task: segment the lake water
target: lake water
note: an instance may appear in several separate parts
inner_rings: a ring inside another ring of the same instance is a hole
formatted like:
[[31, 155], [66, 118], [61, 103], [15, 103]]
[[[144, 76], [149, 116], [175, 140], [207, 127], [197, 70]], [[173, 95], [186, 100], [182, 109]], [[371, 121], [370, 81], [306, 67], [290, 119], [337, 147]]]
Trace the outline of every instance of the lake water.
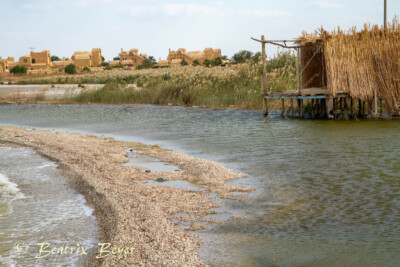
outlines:
[[88, 258], [79, 254], [61, 255], [46, 255], [49, 253], [39, 253], [41, 247], [40, 243], [46, 243], [50, 244], [49, 248], [70, 246], [81, 246], [87, 251], [97, 248], [97, 232], [98, 226], [92, 213], [92, 209], [86, 205], [85, 199], [73, 189], [68, 187], [65, 180], [61, 175], [56, 164], [35, 154], [32, 150], [25, 148], [18, 148], [0, 147], [0, 266], [83, 266]]
[[147, 105], [138, 105], [126, 108], [115, 105], [63, 105], [59, 107], [47, 105], [0, 105], [0, 124], [28, 126], [47, 129], [66, 130], [114, 137], [119, 140], [136, 141], [162, 146], [220, 162], [225, 166], [248, 174], [249, 178], [231, 182], [257, 188], [245, 201], [225, 201], [225, 208], [246, 215], [244, 220], [229, 220], [222, 224], [210, 225], [208, 230], [197, 232], [206, 242], [199, 252], [205, 262], [213, 265], [269, 266], [278, 261], [280, 266], [397, 266], [400, 261], [400, 121], [325, 121], [280, 119], [279, 114], [271, 116], [269, 120], [264, 120], [261, 111], [250, 111], [195, 109], [179, 107], [162, 107]]

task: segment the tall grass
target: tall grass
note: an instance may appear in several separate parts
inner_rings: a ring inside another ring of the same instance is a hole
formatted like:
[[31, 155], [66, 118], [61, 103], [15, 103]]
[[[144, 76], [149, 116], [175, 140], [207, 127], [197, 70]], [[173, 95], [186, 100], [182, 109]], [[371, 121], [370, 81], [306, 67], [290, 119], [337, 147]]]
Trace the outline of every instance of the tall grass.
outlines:
[[[165, 105], [169, 104], [218, 108], [233, 106], [237, 108], [258, 109], [262, 107], [262, 98], [261, 77], [262, 65], [243, 64], [236, 67], [215, 67], [211, 68], [201, 67], [183, 67], [164, 69], [153, 69], [129, 71], [125, 70], [115, 70], [92, 74], [68, 75], [23, 81], [22, 83], [49, 83], [53, 84], [60, 83], [72, 83], [79, 84], [102, 83], [106, 85], [101, 89], [95, 90], [84, 90], [77, 96], [70, 96], [63, 99], [64, 102], [81, 103], [140, 104], [150, 104]], [[295, 89], [297, 85], [295, 62], [295, 57], [291, 54], [282, 52], [275, 58], [268, 61], [268, 87], [270, 91], [279, 91]], [[135, 84], [139, 87], [125, 86], [128, 84]]]

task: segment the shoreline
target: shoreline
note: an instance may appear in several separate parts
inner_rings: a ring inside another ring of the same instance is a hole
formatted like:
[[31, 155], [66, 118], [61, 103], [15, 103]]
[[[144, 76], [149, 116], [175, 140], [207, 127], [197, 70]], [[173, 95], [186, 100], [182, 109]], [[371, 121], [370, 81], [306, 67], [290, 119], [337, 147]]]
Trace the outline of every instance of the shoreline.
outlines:
[[[212, 219], [205, 219], [202, 215], [215, 214], [212, 209], [219, 206], [206, 195], [212, 192], [222, 198], [245, 199], [247, 194], [235, 195], [231, 192], [248, 192], [254, 190], [241, 186], [226, 186], [227, 181], [244, 177], [246, 175], [227, 169], [218, 163], [207, 160], [198, 159], [183, 153], [163, 149], [158, 146], [149, 146], [138, 143], [118, 141], [114, 139], [74, 133], [42, 130], [20, 127], [0, 126], [0, 146], [31, 147], [36, 153], [57, 163], [61, 172], [71, 186], [86, 198], [87, 203], [94, 209], [94, 215], [100, 227], [100, 241], [110, 243], [115, 247], [135, 247], [134, 255], [125, 255], [120, 259], [112, 256], [96, 260], [97, 253], [92, 254], [87, 265], [91, 266], [123, 264], [128, 265], [205, 265], [196, 253], [201, 244], [199, 237], [188, 231], [178, 227], [180, 223], [174, 223], [171, 216], [182, 212], [189, 215], [179, 217], [180, 221], [191, 222], [189, 230], [204, 229], [200, 222], [216, 222]], [[127, 167], [120, 166], [128, 161], [126, 149], [133, 149], [140, 154], [147, 155], [178, 166], [183, 172], [142, 173], [140, 167], [131, 166]], [[205, 189], [205, 192], [185, 190], [168, 187], [147, 185], [136, 181], [154, 180], [161, 176], [171, 181], [180, 180], [189, 182]]]

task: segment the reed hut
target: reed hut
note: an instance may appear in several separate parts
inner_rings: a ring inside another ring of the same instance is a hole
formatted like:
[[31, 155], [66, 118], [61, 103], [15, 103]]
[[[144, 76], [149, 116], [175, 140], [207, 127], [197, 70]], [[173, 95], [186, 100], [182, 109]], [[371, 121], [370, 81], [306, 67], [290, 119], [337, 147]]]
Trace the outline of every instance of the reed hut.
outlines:
[[[388, 24], [387, 28], [375, 26], [365, 25], [361, 31], [357, 31], [355, 27], [346, 32], [339, 28], [331, 32], [320, 29], [311, 34], [305, 33], [298, 39], [291, 41], [284, 40], [280, 41], [272, 41], [252, 39], [263, 43], [278, 45], [285, 48], [293, 48], [298, 51], [299, 71], [299, 87], [298, 93], [312, 89], [320, 89], [319, 93], [325, 90], [326, 99], [339, 97], [348, 97], [351, 101], [356, 100], [369, 103], [369, 114], [373, 110], [372, 106], [375, 101], [375, 114], [377, 109], [377, 102], [386, 104], [386, 109], [389, 114], [398, 115], [400, 106], [400, 35], [398, 18], [395, 18], [392, 23]], [[293, 42], [293, 46], [286, 45], [287, 42]], [[268, 96], [268, 91], [263, 93]]]
[[317, 87], [322, 87], [327, 88], [329, 93], [334, 97], [339, 92], [344, 92], [354, 99], [360, 99], [364, 101], [373, 101], [376, 97], [384, 101], [391, 110], [398, 109], [400, 97], [400, 70], [399, 66], [400, 62], [400, 37], [399, 24], [396, 18], [391, 25], [390, 23], [386, 30], [375, 26], [372, 27], [365, 25], [363, 30], [358, 32], [355, 27], [346, 33], [339, 28], [331, 33], [321, 30], [311, 35], [304, 33], [302, 37], [296, 40], [296, 44], [300, 45], [300, 54], [302, 70], [301, 81], [302, 88]]

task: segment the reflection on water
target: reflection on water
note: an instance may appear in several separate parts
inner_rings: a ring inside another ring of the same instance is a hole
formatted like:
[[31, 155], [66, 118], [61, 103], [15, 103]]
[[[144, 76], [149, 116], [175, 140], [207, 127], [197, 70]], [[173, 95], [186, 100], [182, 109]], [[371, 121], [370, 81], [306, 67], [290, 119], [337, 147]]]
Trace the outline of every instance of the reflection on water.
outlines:
[[[56, 168], [55, 164], [37, 155], [27, 148], [16, 148], [0, 147], [0, 266], [69, 266], [74, 265], [83, 266], [87, 258], [79, 254], [65, 255], [55, 255], [47, 256], [36, 259], [39, 254], [40, 248], [39, 243], [50, 243], [50, 248], [57, 247], [74, 246], [78, 244], [86, 250], [94, 248], [97, 240], [96, 236], [97, 224], [92, 214], [92, 209], [85, 205], [85, 199], [67, 186], [65, 180]], [[28, 247], [21, 244], [20, 251], [27, 247], [26, 253], [16, 253], [15, 246], [17, 242], [26, 243]]]
[[238, 183], [258, 188], [245, 202], [227, 201], [226, 205], [232, 210], [239, 210], [246, 214], [246, 220], [230, 220], [221, 225], [216, 225], [200, 233], [206, 242], [200, 253], [207, 263], [222, 265], [272, 265], [274, 258], [278, 259], [281, 266], [396, 266], [400, 260], [400, 225], [399, 221], [400, 177], [400, 123], [396, 121], [327, 121], [283, 120], [273, 117], [265, 122], [260, 111], [247, 111], [194, 109], [140, 105], [125, 109], [121, 106], [107, 105], [75, 106], [63, 106], [59, 107], [42, 105], [30, 106], [0, 106], [0, 123], [68, 130], [112, 136], [118, 139], [156, 144], [189, 153], [195, 156], [219, 161], [226, 166], [249, 174], [249, 178], [231, 182]]

